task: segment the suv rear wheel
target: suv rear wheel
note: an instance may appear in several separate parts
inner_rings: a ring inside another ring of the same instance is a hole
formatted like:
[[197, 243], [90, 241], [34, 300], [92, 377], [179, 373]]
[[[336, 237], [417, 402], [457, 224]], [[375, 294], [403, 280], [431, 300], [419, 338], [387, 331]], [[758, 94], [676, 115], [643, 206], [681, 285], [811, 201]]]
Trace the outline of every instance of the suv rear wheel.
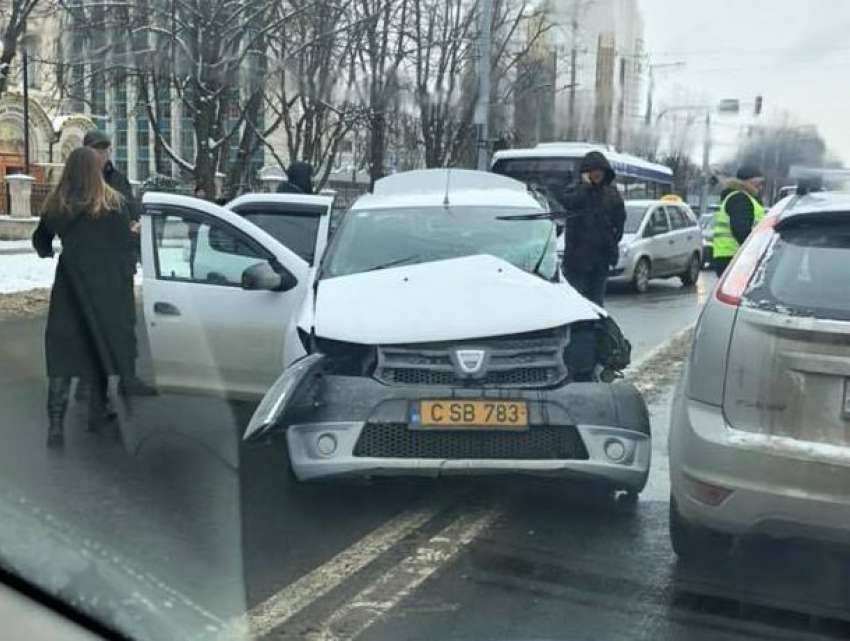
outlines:
[[696, 524], [687, 522], [680, 514], [674, 497], [671, 494], [669, 508], [669, 531], [673, 550], [682, 562], [708, 561], [726, 556], [731, 550], [734, 540], [731, 535], [715, 531]]

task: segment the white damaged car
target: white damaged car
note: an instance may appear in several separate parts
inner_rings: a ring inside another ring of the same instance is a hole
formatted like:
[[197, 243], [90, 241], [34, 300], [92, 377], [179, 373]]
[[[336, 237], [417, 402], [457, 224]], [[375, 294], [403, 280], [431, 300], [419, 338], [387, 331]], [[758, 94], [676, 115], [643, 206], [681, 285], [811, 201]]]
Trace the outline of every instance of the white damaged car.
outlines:
[[[566, 284], [558, 263], [555, 223], [519, 181], [491, 174], [457, 170], [427, 170], [396, 175], [377, 182], [374, 193], [361, 198], [346, 215], [327, 248], [326, 203], [300, 203], [319, 217], [314, 227], [316, 247], [310, 256], [292, 251], [285, 236], [243, 214], [272, 197], [284, 209], [287, 196], [254, 195], [232, 205], [233, 212], [178, 197], [152, 193], [145, 198], [144, 252], [156, 270], [145, 269], [145, 302], [158, 385], [179, 388], [241, 396], [266, 391], [244, 436], [255, 440], [273, 431], [285, 431], [291, 469], [300, 480], [383, 475], [517, 474], [583, 479], [636, 495], [647, 483], [651, 449], [648, 412], [639, 392], [627, 382], [574, 383], [575, 365], [600, 338], [607, 314]], [[181, 361], [183, 347], [169, 337], [168, 323], [183, 323], [182, 307], [192, 307], [189, 323], [195, 349], [206, 347], [206, 382], [187, 372], [170, 380], [159, 376], [160, 360]], [[182, 262], [181, 297], [168, 296], [160, 256], [174, 235], [187, 239], [170, 250]], [[170, 210], [194, 206], [207, 233], [167, 233]], [[213, 308], [214, 290], [228, 289]], [[197, 256], [212, 249], [225, 256]]]

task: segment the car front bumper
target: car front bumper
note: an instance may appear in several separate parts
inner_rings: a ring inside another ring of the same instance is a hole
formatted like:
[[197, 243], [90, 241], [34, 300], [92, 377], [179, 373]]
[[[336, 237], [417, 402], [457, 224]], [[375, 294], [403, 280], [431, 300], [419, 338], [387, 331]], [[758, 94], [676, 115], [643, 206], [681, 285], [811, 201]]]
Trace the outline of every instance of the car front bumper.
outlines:
[[[618, 489], [640, 492], [646, 484], [651, 460], [651, 438], [636, 427], [645, 419], [642, 400], [628, 394], [619, 398], [611, 390], [618, 386], [598, 384], [575, 384], [552, 390], [485, 390], [390, 387], [369, 379], [349, 377], [327, 377], [321, 390], [319, 403], [304, 411], [288, 426], [287, 435], [290, 463], [294, 474], [301, 480], [331, 479], [335, 477], [479, 475], [508, 474], [571, 478], [596, 482]], [[522, 432], [494, 430], [423, 430], [410, 424], [411, 407], [421, 399], [488, 400], [526, 400], [529, 405], [530, 428]], [[510, 458], [512, 451], [525, 451], [531, 439], [542, 431], [556, 439], [572, 442], [576, 445], [573, 455], [564, 458], [550, 457], [530, 458], [526, 452], [521, 458]], [[385, 429], [391, 430], [393, 442], [381, 447], [382, 455], [376, 456], [361, 442], [366, 430]], [[433, 439], [440, 441], [441, 456], [418, 456], [412, 442], [425, 443], [433, 453]], [[500, 451], [501, 455], [487, 458], [481, 452]], [[475, 456], [463, 456], [471, 449], [481, 445]], [[453, 454], [454, 444], [458, 446], [458, 455]], [[513, 445], [503, 447], [509, 439]]]
[[[850, 495], [846, 492], [850, 484], [850, 448], [817, 445], [796, 440], [734, 430], [726, 421], [721, 408], [700, 403], [677, 395], [673, 408], [670, 438], [670, 469], [672, 490], [679, 512], [685, 520], [719, 531], [737, 535], [762, 534], [778, 537], [801, 537], [850, 543]], [[714, 507], [696, 498], [703, 495], [704, 483], [730, 492], [727, 498]]]

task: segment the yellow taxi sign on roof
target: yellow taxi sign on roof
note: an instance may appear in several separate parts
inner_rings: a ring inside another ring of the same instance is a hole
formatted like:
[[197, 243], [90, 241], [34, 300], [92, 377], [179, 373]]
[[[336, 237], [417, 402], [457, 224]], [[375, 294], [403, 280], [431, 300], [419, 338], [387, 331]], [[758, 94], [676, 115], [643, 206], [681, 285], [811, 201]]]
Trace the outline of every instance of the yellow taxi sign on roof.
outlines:
[[670, 194], [663, 196], [660, 200], [664, 202], [674, 202], [679, 203], [683, 202], [681, 197], [677, 195], [673, 194]]

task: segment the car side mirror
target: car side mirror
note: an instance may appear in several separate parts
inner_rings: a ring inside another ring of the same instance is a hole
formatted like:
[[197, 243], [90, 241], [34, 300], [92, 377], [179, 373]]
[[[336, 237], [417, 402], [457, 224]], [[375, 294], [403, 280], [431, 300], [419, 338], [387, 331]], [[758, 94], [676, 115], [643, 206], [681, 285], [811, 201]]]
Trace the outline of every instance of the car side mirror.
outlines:
[[643, 236], [646, 238], [650, 238], [656, 235], [655, 227], [651, 224], [649, 224], [645, 227]]
[[282, 267], [276, 269], [267, 260], [253, 265], [244, 270], [242, 277], [242, 289], [249, 291], [288, 291], [294, 288], [297, 284], [297, 280], [292, 274]]

